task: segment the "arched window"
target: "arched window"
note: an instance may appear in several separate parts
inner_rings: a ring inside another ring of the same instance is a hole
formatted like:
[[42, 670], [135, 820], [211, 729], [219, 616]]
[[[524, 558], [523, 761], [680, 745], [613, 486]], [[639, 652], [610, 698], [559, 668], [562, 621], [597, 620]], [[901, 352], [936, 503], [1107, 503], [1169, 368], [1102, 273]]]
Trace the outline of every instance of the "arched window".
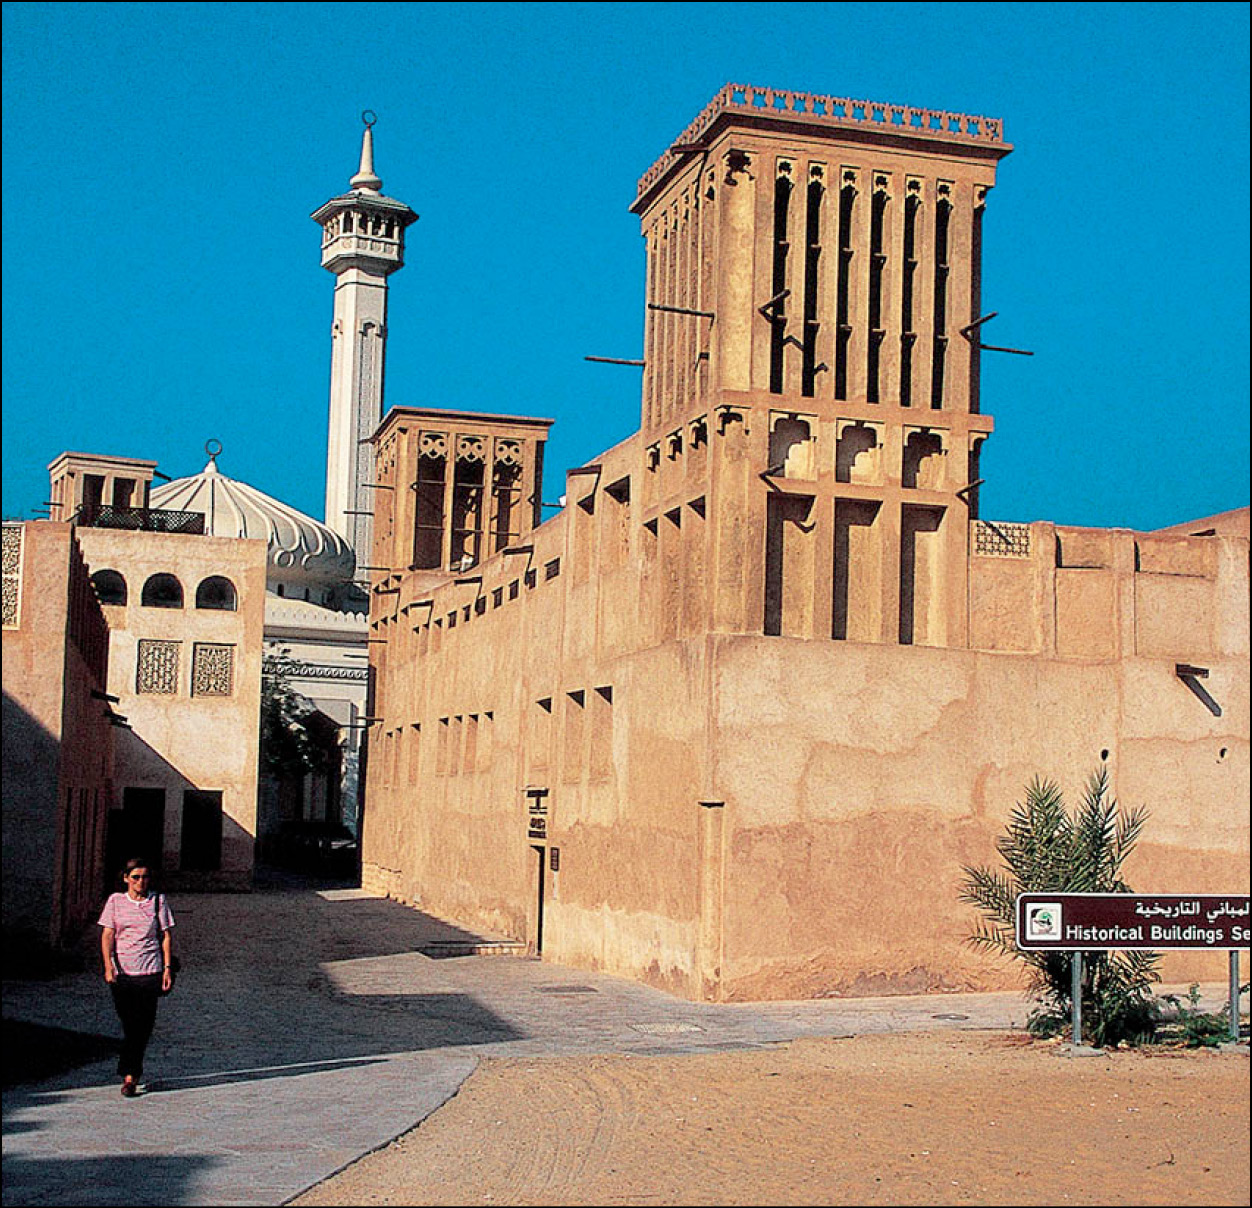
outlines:
[[160, 573], [151, 576], [145, 583], [142, 591], [141, 602], [143, 606], [165, 608], [183, 608], [183, 591], [179, 580], [171, 574]]
[[91, 577], [91, 581], [101, 604], [123, 605], [127, 603], [127, 587], [125, 579], [119, 572], [109, 569], [105, 569], [95, 572]]
[[208, 609], [234, 611], [237, 605], [236, 591], [232, 582], [227, 578], [220, 576], [212, 576], [200, 582], [196, 594], [196, 608], [201, 609]]

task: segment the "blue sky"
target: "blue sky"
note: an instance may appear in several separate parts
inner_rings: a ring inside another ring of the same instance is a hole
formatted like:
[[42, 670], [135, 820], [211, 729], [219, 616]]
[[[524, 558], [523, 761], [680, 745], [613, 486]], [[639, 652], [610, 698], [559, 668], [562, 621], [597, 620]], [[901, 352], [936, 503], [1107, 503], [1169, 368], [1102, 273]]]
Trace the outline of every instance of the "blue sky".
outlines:
[[208, 438], [223, 442], [222, 469], [320, 518], [322, 514], [333, 277], [319, 267], [319, 231], [307, 215], [346, 186], [359, 156], [361, 109], [376, 110], [376, 166], [386, 190], [422, 215], [408, 235], [407, 267], [391, 281], [386, 402], [554, 417], [545, 498], [561, 493], [564, 473], [638, 427], [639, 371], [585, 362], [584, 356], [641, 356], [644, 278], [638, 220], [627, 211], [638, 178], [725, 81], [788, 88], [1000, 116], [1015, 150], [1002, 164], [985, 227], [984, 302], [999, 313], [985, 340], [1035, 350], [1034, 358], [985, 354], [983, 402], [998, 424], [984, 455], [983, 515], [996, 519], [1153, 528], [1248, 504], [1248, 6], [1241, 4], [114, 4], [4, 4], [3, 514], [31, 515], [47, 497], [46, 464], [65, 449], [152, 458], [172, 477], [199, 471]]

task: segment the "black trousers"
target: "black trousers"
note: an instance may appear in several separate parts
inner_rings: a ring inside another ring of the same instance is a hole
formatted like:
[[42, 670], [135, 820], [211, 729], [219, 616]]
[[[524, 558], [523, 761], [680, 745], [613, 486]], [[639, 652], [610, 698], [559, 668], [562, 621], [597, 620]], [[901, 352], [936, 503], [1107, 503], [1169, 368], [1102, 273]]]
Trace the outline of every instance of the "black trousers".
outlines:
[[118, 1075], [124, 1077], [128, 1075], [138, 1079], [142, 1076], [144, 1055], [155, 1023], [158, 1000], [160, 996], [162, 974], [129, 975], [120, 972], [110, 987], [115, 1008], [122, 1025], [124, 1036], [118, 1063]]

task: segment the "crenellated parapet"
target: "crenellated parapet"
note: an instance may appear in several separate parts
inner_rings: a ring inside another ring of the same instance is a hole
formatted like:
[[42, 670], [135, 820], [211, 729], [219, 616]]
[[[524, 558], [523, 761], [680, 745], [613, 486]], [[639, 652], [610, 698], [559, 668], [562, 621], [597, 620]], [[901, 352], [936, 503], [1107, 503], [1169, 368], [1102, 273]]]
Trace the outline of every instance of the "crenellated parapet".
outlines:
[[1004, 154], [1012, 148], [1004, 142], [1003, 119], [940, 110], [826, 95], [727, 83], [639, 180], [636, 207], [665, 172], [686, 156], [704, 150], [703, 143], [716, 119], [724, 113], [731, 113], [784, 118], [840, 128], [998, 145]]

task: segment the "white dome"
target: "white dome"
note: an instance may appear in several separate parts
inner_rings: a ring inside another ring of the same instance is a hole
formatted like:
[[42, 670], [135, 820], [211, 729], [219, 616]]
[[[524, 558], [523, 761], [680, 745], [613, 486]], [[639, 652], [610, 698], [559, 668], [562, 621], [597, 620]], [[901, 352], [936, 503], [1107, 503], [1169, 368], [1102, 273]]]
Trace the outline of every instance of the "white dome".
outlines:
[[322, 523], [252, 487], [219, 473], [214, 456], [199, 475], [173, 480], [151, 490], [150, 507], [204, 513], [206, 535], [237, 538], [265, 538], [269, 544], [267, 583], [284, 595], [301, 595], [310, 590], [320, 598], [331, 588], [346, 586], [353, 578], [356, 560], [353, 550], [341, 536]]

